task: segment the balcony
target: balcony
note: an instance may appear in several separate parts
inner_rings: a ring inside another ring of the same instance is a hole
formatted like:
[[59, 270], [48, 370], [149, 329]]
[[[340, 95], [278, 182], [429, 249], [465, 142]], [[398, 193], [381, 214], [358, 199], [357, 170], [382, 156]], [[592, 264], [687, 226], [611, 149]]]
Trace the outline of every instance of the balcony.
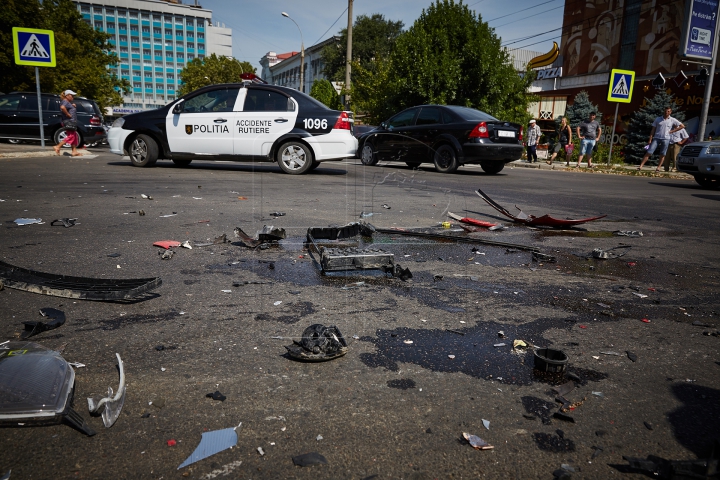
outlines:
[[138, 60], [139, 62], [140, 58], [140, 54], [133, 54], [135, 53], [131, 54], [131, 58], [134, 60]]
[[129, 58], [129, 54], [126, 52], [120, 52], [119, 55], [120, 58], [123, 59], [127, 59]]
[[94, 20], [102, 21], [103, 19], [103, 15], [100, 14], [96, 14], [93, 16]]
[[130, 19], [130, 24], [134, 25], [138, 25], [139, 24], [138, 19]]
[[133, 90], [134, 93], [142, 93], [142, 89], [137, 87], [134, 87]]

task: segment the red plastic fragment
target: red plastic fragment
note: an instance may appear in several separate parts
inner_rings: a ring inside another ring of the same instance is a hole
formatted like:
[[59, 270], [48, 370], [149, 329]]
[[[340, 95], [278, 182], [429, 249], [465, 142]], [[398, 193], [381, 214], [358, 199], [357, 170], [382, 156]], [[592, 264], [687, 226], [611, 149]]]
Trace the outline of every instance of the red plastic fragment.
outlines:
[[648, 288], [648, 292], [649, 291], [655, 292], [656, 290], [657, 289], [650, 287], [652, 288]]
[[583, 329], [587, 329], [587, 326], [583, 325], [579, 325], [579, 328]]
[[166, 240], [164, 241], [153, 242], [153, 246], [161, 247], [162, 248], [167, 249], [175, 247], [180, 247], [181, 243], [177, 241]]
[[629, 267], [633, 267], [636, 266], [636, 262], [627, 262], [627, 264]]
[[647, 323], [651, 323], [651, 321], [649, 319], [645, 318], [644, 319], [643, 317], [642, 322]]
[[167, 441], [168, 446], [172, 446], [171, 447], [176, 445], [176, 441], [173, 439]]

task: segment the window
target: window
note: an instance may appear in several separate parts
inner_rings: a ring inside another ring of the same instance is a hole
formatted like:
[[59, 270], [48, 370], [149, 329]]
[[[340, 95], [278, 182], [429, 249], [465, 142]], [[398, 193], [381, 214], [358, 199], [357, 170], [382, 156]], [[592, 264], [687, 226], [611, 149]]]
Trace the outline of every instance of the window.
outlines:
[[138, 12], [136, 11], [130, 13], [130, 18], [134, 19], [138, 19]]
[[[166, 77], [169, 79], [174, 79], [174, 74], [172, 73], [167, 73]], [[164, 75], [161, 73], [160, 73], [156, 76], [161, 77]]]
[[121, 18], [126, 18], [127, 14], [126, 10], [118, 10], [118, 17]]
[[87, 13], [89, 14], [91, 10], [89, 5], [82, 5], [81, 8], [81, 12], [83, 13]]
[[[182, 104], [183, 112], [187, 113], [204, 112], [229, 112], [233, 111], [234, 105], [240, 88], [230, 88], [228, 89], [220, 89], [202, 93], [186, 101]], [[283, 96], [274, 92], [268, 92], [277, 95]]]
[[114, 8], [106, 7], [106, 15], [111, 16], [113, 16], [115, 12], [115, 10]]
[[195, 58], [194, 54], [188, 54], [187, 56], [187, 60], [190, 61], [194, 59]]
[[156, 85], [156, 89], [159, 90], [163, 90], [164, 88], [163, 84], [159, 83], [157, 84]]
[[621, 32], [620, 49], [620, 56], [617, 68], [629, 70], [633, 69], [634, 65], [640, 15], [642, 0], [628, 0], [625, 5], [624, 19]]
[[103, 28], [103, 23], [100, 21], [96, 21], [94, 24], [94, 28], [97, 30], [102, 30]]
[[199, 55], [198, 58], [200, 60], [204, 60], [205, 56], [204, 58], [204, 55]]
[[150, 33], [150, 27], [146, 26], [144, 26], [143, 25], [142, 30], [143, 35], [149, 35]]
[[172, 59], [173, 57], [173, 52], [169, 51], [166, 51], [166, 56], [167, 58]]
[[21, 97], [21, 95], [17, 95], [13, 94], [14, 95], [5, 95], [0, 98], [0, 111], [17, 111], [18, 107]]
[[127, 42], [127, 40], [128, 40], [126, 35], [120, 35], [119, 37], [119, 41], [122, 42]]
[[182, 53], [177, 53], [176, 56], [178, 61], [184, 61], [184, 54]]
[[190, 39], [194, 38], [194, 33], [192, 32], [187, 32], [186, 35], [188, 39]]
[[183, 36], [183, 32], [180, 30], [176, 30], [175, 34], [177, 34], [175, 35], [181, 37]]
[[139, 30], [137, 25], [131, 25], [130, 30], [132, 36], [134, 34], [136, 37], [138, 34]]
[[152, 77], [152, 73], [150, 72], [145, 72], [144, 75], [146, 83], [147, 82], [149, 78], [151, 81]]
[[153, 28], [153, 34], [157, 35], [161, 35], [162, 34], [162, 30], [159, 28]]
[[121, 75], [125, 76], [129, 76], [129, 70], [121, 70]]
[[133, 85], [134, 88], [141, 88], [142, 86], [140, 82], [134, 82]]
[[94, 13], [98, 14], [102, 14], [102, 7], [99, 6], [95, 6], [93, 9]]
[[287, 97], [277, 92], [262, 90], [249, 90], [247, 94], [243, 111], [290, 111], [294, 110], [294, 103]]
[[565, 115], [565, 112], [567, 104], [567, 97], [554, 97], [550, 96], [548, 97], [541, 97], [539, 102], [529, 105], [528, 112], [535, 118], [546, 120], [552, 120]]
[[[159, 79], [163, 78], [164, 74], [160, 72], [156, 72], [158, 73], [155, 73], [155, 76]], [[168, 74], [168, 78], [170, 78], [171, 74]]]
[[151, 50], [147, 49], [144, 49], [143, 51], [143, 55], [150, 56], [151, 54]]
[[387, 124], [391, 127], [400, 127], [412, 125], [412, 121], [414, 117], [418, 110], [417, 108], [402, 112], [389, 120]]
[[440, 124], [442, 123], [440, 111], [437, 107], [423, 107], [420, 112], [416, 121], [416, 125], [425, 125]]
[[203, 39], [204, 41], [204, 34], [202, 33], [198, 33], [197, 35], [198, 39]]
[[123, 53], [128, 53], [128, 48], [125, 46], [121, 46], [120, 48], [120, 52]]
[[167, 23], [172, 23], [172, 18], [169, 16], [165, 16], [164, 18], [164, 22]]
[[131, 53], [135, 54], [139, 54], [140, 53], [140, 49], [138, 48], [132, 48], [131, 51]]
[[141, 15], [141, 19], [144, 20], [149, 20], [150, 17], [148, 13], [142, 13]]
[[187, 42], [187, 48], [194, 48], [194, 44], [191, 42]]

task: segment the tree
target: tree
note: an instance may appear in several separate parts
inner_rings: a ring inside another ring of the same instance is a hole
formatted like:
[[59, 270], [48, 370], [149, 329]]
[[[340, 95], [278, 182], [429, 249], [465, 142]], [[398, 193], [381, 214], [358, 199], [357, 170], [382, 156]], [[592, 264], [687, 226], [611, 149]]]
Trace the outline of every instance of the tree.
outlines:
[[319, 80], [315, 80], [312, 85], [310, 93], [310, 96], [321, 102], [329, 108], [337, 110], [342, 110], [343, 106], [340, 101], [340, 97], [330, 81], [324, 79]]
[[[352, 53], [353, 61], [357, 61], [364, 69], [373, 69], [372, 64], [376, 58], [388, 56], [392, 49], [396, 40], [402, 31], [403, 22], [387, 20], [382, 14], [377, 13], [370, 16], [360, 15], [356, 18], [353, 28], [353, 36]], [[324, 48], [321, 54], [324, 65], [323, 72], [328, 79], [335, 81], [344, 81], [347, 50], [347, 27], [339, 32], [339, 41]]]
[[246, 73], [256, 73], [255, 69], [249, 62], [245, 61], [241, 62], [236, 59], [221, 56], [219, 57], [214, 53], [203, 59], [196, 58], [186, 64], [179, 74], [180, 81], [182, 82], [178, 90], [178, 96], [181, 96], [208, 85], [224, 83], [236, 83], [241, 81], [241, 74]]
[[656, 118], [664, 115], [664, 111], [666, 107], [670, 107], [674, 110], [671, 115], [679, 121], [684, 121], [686, 115], [679, 108], [675, 101], [675, 96], [660, 89], [651, 99], [645, 98], [645, 105], [632, 114], [628, 127], [628, 141], [624, 149], [627, 163], [640, 163], [646, 152], [644, 147], [648, 145], [649, 136], [652, 129], [652, 124]]
[[[583, 90], [578, 93], [575, 97], [572, 105], [566, 106], [565, 117], [574, 132], [575, 132], [580, 123], [588, 120], [590, 113], [595, 112], [599, 120], [598, 123], [602, 123], [602, 114], [598, 109], [598, 107], [591, 102], [588, 93]], [[560, 122], [560, 117], [556, 121], [559, 128]]]
[[[465, 5], [451, 0], [438, 0], [422, 12], [411, 28], [399, 36], [389, 57], [376, 60], [375, 71], [368, 68], [359, 71], [353, 81], [353, 99], [358, 110], [366, 110], [370, 117], [377, 120], [390, 112], [396, 112], [410, 106], [428, 103], [461, 105], [482, 110], [501, 119], [525, 123], [529, 118], [526, 106], [537, 97], [527, 92], [535, 76], [533, 71], [521, 77], [516, 72], [507, 52], [494, 32], [485, 22]], [[381, 101], [374, 100], [372, 96], [381, 97]], [[377, 62], [388, 62], [382, 66]]]
[[95, 30], [83, 20], [74, 3], [70, 0], [45, 0], [41, 3], [37, 0], [6, 0], [0, 10], [0, 69], [3, 73], [0, 77], [0, 91], [35, 91], [35, 76], [34, 67], [15, 65], [12, 37], [12, 27], [40, 28], [54, 31], [57, 67], [39, 67], [41, 91], [49, 93], [60, 92], [68, 88], [96, 101], [101, 109], [122, 103], [121, 91], [131, 91], [129, 82], [120, 79], [107, 68], [117, 65], [117, 56], [111, 50], [112, 46], [108, 43], [109, 35]]

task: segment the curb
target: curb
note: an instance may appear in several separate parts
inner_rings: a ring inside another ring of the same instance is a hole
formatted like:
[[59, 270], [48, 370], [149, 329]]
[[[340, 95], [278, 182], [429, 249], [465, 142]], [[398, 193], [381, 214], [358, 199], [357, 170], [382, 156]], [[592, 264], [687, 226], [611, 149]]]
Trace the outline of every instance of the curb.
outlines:
[[604, 164], [594, 164], [595, 168], [590, 169], [583, 165], [579, 169], [571, 165], [570, 167], [566, 166], [564, 162], [555, 162], [551, 165], [548, 165], [545, 160], [540, 160], [536, 163], [529, 163], [523, 159], [508, 163], [507, 165], [518, 168], [526, 168], [543, 170], [564, 171], [587, 173], [607, 174], [633, 176], [648, 177], [669, 178], [685, 180], [695, 180], [692, 175], [681, 172], [655, 172], [655, 166], [646, 167], [639, 171], [633, 166], [626, 166], [609, 168]]
[[[44, 151], [28, 151], [18, 152], [0, 153], [0, 158], [14, 158], [57, 157], [54, 151]], [[80, 155], [82, 156], [94, 157], [98, 155], [87, 151], [79, 150]], [[69, 151], [67, 152], [63, 151], [59, 157], [71, 156]]]

